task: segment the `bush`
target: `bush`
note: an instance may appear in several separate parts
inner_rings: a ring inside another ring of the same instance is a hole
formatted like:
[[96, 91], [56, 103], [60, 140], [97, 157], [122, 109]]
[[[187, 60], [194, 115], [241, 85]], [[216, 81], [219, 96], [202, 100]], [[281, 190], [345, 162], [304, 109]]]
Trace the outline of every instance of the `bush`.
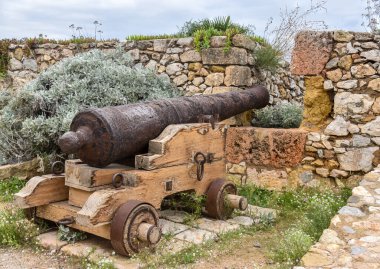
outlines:
[[262, 109], [255, 112], [255, 117], [251, 123], [255, 126], [269, 128], [297, 128], [300, 126], [302, 119], [302, 109], [299, 105], [291, 103], [283, 103], [270, 107], [266, 107]]
[[127, 54], [120, 48], [113, 52], [107, 53], [95, 50], [62, 60], [41, 73], [37, 79], [31, 82], [14, 95], [7, 93], [0, 94], [0, 146], [0, 160], [2, 156], [9, 162], [31, 159], [37, 155], [60, 153], [56, 143], [59, 136], [68, 130], [73, 116], [82, 109], [89, 107], [98, 107], [111, 106], [137, 102], [145, 100], [177, 96], [179, 92], [170, 82], [154, 74], [152, 70], [132, 67], [132, 62]]
[[6, 208], [0, 212], [0, 246], [18, 246], [35, 243], [35, 238], [39, 233], [39, 229], [37, 225], [26, 219], [22, 210], [14, 208]]
[[[253, 55], [255, 58], [255, 66], [259, 69], [265, 70], [269, 71], [273, 73], [276, 71], [279, 66], [279, 63], [281, 59], [281, 55], [280, 52], [268, 44], [266, 44], [266, 45], [259, 48], [254, 51]], [[264, 42], [266, 41], [262, 41], [260, 42]]]

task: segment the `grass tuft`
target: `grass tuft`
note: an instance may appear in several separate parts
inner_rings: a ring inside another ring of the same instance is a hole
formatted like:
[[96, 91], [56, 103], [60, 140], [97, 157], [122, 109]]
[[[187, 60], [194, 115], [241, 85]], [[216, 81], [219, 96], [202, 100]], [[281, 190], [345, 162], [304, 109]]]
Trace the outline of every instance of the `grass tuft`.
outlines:
[[10, 177], [12, 178], [1, 180], [0, 181], [0, 201], [3, 202], [10, 202], [14, 199], [14, 194], [18, 192], [25, 186], [27, 180], [23, 180], [16, 177]]

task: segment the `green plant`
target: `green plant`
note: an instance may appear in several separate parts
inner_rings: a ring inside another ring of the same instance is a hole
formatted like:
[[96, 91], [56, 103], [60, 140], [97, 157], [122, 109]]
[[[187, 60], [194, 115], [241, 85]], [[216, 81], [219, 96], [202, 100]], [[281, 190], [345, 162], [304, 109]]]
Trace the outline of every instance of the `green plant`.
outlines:
[[281, 55], [279, 51], [271, 46], [269, 45], [265, 45], [267, 46], [262, 46], [254, 51], [253, 55], [255, 59], [255, 65], [260, 71], [260, 69], [267, 70], [273, 73], [276, 71], [279, 66], [279, 63], [281, 59]]
[[180, 34], [160, 34], [158, 35], [130, 35], [125, 38], [128, 40], [133, 40], [137, 41], [146, 40], [163, 39], [176, 38], [184, 37]]
[[274, 197], [273, 191], [268, 190], [251, 185], [245, 184], [246, 185], [242, 185], [238, 186], [238, 194], [247, 198], [249, 204], [256, 205], [262, 207], [269, 207], [272, 205], [273, 195]]
[[25, 218], [25, 216], [22, 210], [12, 207], [7, 207], [0, 211], [0, 245], [3, 246], [15, 246], [15, 247], [23, 245], [33, 245], [35, 242], [35, 238], [39, 233], [39, 228], [37, 225]]
[[313, 243], [313, 238], [306, 233], [300, 229], [295, 228], [291, 228], [282, 233], [282, 237], [280, 241], [276, 241], [274, 244], [271, 255], [272, 259], [276, 262], [287, 263], [290, 265], [297, 264], [302, 256], [306, 253]]
[[11, 94], [5, 91], [0, 93], [0, 151], [0, 155], [4, 156], [7, 162], [11, 162], [30, 159], [41, 154], [59, 154], [60, 152], [56, 142], [59, 136], [69, 129], [70, 122], [77, 112], [88, 107], [98, 107], [111, 106], [137, 102], [145, 100], [178, 96], [180, 92], [170, 82], [156, 75], [152, 70], [143, 68], [134, 68], [133, 63], [128, 54], [121, 48], [109, 53], [94, 50], [65, 59], [52, 66], [41, 73], [37, 79], [29, 83], [15, 94]]
[[165, 206], [172, 208], [176, 210], [183, 210], [188, 213], [187, 214], [184, 221], [186, 223], [190, 223], [201, 217], [202, 211], [203, 206], [204, 208], [205, 202], [205, 196], [201, 195], [201, 196], [196, 195], [194, 192], [182, 192], [173, 195], [167, 198], [164, 203], [167, 205]]
[[21, 190], [25, 185], [26, 184], [26, 180], [20, 179], [16, 177], [10, 177], [12, 178], [1, 180], [0, 183], [0, 201], [7, 202], [9, 202], [13, 200], [13, 198], [14, 194]]
[[11, 42], [11, 40], [7, 39], [2, 39], [4, 40], [0, 40], [0, 79], [4, 78], [6, 76], [9, 62], [10, 59], [8, 53], [8, 48]]
[[66, 241], [70, 243], [73, 243], [87, 239], [87, 234], [83, 232], [72, 229], [71, 228], [67, 226], [59, 225], [58, 228], [58, 233], [57, 235], [59, 240], [64, 241]]
[[90, 259], [90, 256], [94, 254], [96, 249], [93, 247], [89, 252], [88, 254], [80, 258], [79, 263], [81, 267], [81, 268], [90, 269], [116, 269], [116, 268], [112, 260], [106, 257], [104, 257], [97, 261], [96, 262]]
[[302, 107], [297, 104], [289, 103], [281, 103], [274, 106], [264, 108], [255, 112], [255, 117], [252, 122], [253, 125], [256, 126], [268, 128], [297, 128], [300, 126], [302, 119]]

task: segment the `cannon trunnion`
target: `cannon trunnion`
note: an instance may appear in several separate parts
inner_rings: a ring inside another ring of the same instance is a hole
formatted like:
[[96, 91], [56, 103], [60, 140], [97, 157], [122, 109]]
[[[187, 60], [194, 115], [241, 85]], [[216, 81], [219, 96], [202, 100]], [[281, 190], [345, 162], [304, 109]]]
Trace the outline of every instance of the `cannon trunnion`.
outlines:
[[[113, 247], [119, 254], [130, 255], [146, 248], [154, 248], [161, 238], [161, 230], [159, 222], [159, 211], [164, 198], [180, 192], [189, 191], [206, 197], [204, 213], [210, 217], [218, 219], [227, 219], [234, 209], [244, 210], [248, 206], [246, 198], [237, 195], [237, 189], [234, 183], [225, 180], [225, 146], [227, 125], [216, 123], [187, 123], [197, 121], [197, 116], [219, 114], [220, 119], [224, 119], [254, 107], [263, 107], [268, 101], [268, 92], [262, 86], [245, 91], [208, 96], [172, 99], [119, 107], [89, 110], [79, 113], [73, 121], [70, 132], [66, 133], [60, 140], [60, 145], [66, 152], [75, 152], [81, 159], [66, 161], [64, 173], [46, 175], [30, 179], [25, 187], [15, 195], [17, 204], [22, 208], [36, 208], [36, 216], [81, 230], [110, 240]], [[134, 167], [113, 163], [132, 155], [136, 158]], [[147, 146], [148, 153], [134, 155]]]

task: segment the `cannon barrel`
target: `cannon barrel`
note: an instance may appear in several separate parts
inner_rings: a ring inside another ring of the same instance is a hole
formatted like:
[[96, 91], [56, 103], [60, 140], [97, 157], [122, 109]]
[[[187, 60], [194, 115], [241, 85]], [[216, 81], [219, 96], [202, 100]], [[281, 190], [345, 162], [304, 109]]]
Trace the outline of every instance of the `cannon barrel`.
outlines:
[[131, 157], [147, 148], [149, 140], [156, 138], [169, 124], [197, 123], [200, 115], [218, 115], [220, 120], [223, 120], [248, 110], [265, 107], [269, 101], [269, 94], [266, 88], [257, 86], [245, 90], [209, 95], [203, 95], [165, 99], [111, 107], [85, 109], [75, 115], [70, 127], [70, 131], [65, 133], [59, 138], [58, 143], [64, 153], [75, 153], [83, 162], [92, 166], [101, 167]]

